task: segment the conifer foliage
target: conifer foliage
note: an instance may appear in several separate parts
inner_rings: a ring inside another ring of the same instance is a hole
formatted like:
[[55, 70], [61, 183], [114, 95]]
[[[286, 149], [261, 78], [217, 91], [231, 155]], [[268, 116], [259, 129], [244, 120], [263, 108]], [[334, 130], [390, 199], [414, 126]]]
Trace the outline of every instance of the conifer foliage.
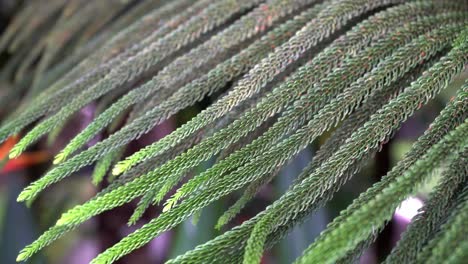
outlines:
[[[71, 116], [95, 101], [99, 107], [94, 119], [58, 153], [49, 171], [22, 191], [17, 201], [31, 203], [43, 191], [88, 165], [96, 165], [93, 182], [109, 181], [109, 185], [90, 200], [63, 213], [54, 225], [19, 253], [18, 261], [23, 261], [92, 217], [137, 199], [139, 204], [128, 224], [134, 224], [150, 205], [164, 204], [162, 213], [96, 257], [93, 264], [112, 263], [185, 220], [213, 202], [240, 189], [245, 192], [219, 219], [217, 228], [221, 228], [236, 216], [261, 187], [276, 177], [278, 170], [319, 137], [332, 132], [308, 165], [284, 194], [256, 216], [210, 241], [173, 259], [168, 263], [259, 263], [264, 250], [279, 241], [294, 226], [323, 205], [380, 150], [410, 116], [446, 88], [452, 79], [465, 71], [468, 64], [468, 1], [451, 0], [125, 0], [41, 0], [26, 2], [0, 37], [0, 50], [12, 54], [0, 73], [1, 80], [11, 84], [2, 88], [0, 102], [3, 109], [11, 109], [0, 125], [0, 143], [17, 134], [23, 135], [8, 157], [15, 158], [46, 135], [53, 142]], [[460, 263], [468, 258], [468, 165], [468, 81], [464, 82], [431, 125], [387, 175], [353, 201], [299, 257], [296, 263], [322, 263], [349, 262], [365, 249], [389, 220], [399, 204], [430, 178], [434, 170], [443, 170], [441, 179], [423, 209], [411, 224], [385, 263]], [[129, 156], [124, 156], [126, 146], [169, 118], [206, 98], [214, 99], [209, 106], [170, 134]], [[194, 175], [192, 170], [215, 156], [217, 160], [211, 167]], [[89, 141], [105, 130], [108, 135], [93, 146], [85, 147]]]

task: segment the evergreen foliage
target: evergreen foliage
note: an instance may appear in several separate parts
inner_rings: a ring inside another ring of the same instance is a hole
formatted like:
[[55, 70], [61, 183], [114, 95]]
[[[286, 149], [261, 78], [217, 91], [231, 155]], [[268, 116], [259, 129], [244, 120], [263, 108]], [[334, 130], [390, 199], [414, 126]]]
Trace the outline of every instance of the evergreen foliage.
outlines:
[[[90, 103], [98, 103], [96, 118], [60, 151], [49, 171], [22, 191], [17, 201], [30, 203], [48, 187], [86, 166], [95, 164], [92, 180], [96, 185], [105, 180], [111, 184], [90, 200], [63, 213], [57, 223], [19, 253], [18, 261], [23, 261], [92, 217], [138, 198], [139, 203], [128, 224], [135, 224], [150, 205], [165, 204], [161, 214], [96, 257], [93, 264], [112, 263], [185, 220], [213, 202], [240, 189], [244, 194], [219, 218], [216, 228], [221, 228], [234, 218], [262, 187], [276, 177], [279, 170], [300, 152], [321, 137], [332, 132], [312, 160], [283, 195], [258, 215], [208, 242], [173, 259], [168, 263], [259, 263], [264, 250], [276, 243], [313, 211], [321, 207], [386, 144], [405, 121], [447, 87], [468, 65], [468, 2], [455, 0], [156, 0], [100, 1], [66, 0], [26, 1], [0, 39], [0, 50], [13, 54], [0, 71], [0, 80], [14, 83], [1, 95], [0, 102], [9, 111], [0, 128], [0, 142], [23, 131], [21, 138], [8, 157], [15, 158], [44, 136], [53, 142], [72, 116]], [[385, 261], [391, 263], [461, 263], [468, 255], [468, 207], [467, 167], [468, 127], [468, 81], [464, 82], [431, 125], [384, 178], [355, 199], [299, 257], [297, 263], [349, 263], [356, 259], [391, 218], [398, 205], [431, 177], [433, 171], [443, 167], [442, 177], [423, 208]], [[169, 118], [206, 98], [214, 99], [209, 106], [170, 134], [125, 158], [125, 149], [129, 144]], [[217, 157], [213, 166], [195, 175], [190, 173], [201, 164]], [[110, 135], [87, 149], [86, 144], [103, 131]]]

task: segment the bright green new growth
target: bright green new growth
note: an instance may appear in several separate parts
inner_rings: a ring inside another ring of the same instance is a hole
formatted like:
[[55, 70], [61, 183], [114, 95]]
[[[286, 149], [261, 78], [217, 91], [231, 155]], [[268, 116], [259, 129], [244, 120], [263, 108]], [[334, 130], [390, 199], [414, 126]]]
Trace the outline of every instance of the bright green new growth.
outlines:
[[[15, 81], [0, 102], [16, 106], [0, 127], [0, 142], [32, 125], [9, 155], [16, 158], [45, 134], [53, 144], [71, 116], [87, 105], [98, 103], [96, 115], [89, 125], [68, 143], [56, 157], [52, 169], [23, 190], [17, 200], [30, 203], [47, 187], [96, 162], [91, 178], [95, 185], [107, 180], [110, 185], [88, 201], [65, 212], [52, 227], [20, 252], [17, 261], [23, 261], [93, 216], [138, 199], [138, 205], [127, 224], [135, 224], [150, 206], [164, 202], [163, 213], [95, 258], [92, 263], [111, 263], [194, 215], [199, 217], [202, 209], [217, 200], [238, 190], [244, 191], [237, 201], [220, 216], [215, 227], [220, 228], [233, 219], [261, 188], [277, 177], [278, 171], [300, 152], [329, 131], [334, 132], [319, 148], [312, 160], [285, 193], [257, 216], [167, 263], [214, 263], [220, 260], [230, 263], [259, 263], [264, 250], [275, 244], [312, 212], [326, 204], [341, 187], [371, 159], [413, 113], [438, 95], [468, 65], [468, 2], [453, 0], [236, 0], [114, 1], [52, 0], [47, 6], [35, 1], [24, 5], [0, 39], [0, 49], [14, 52], [0, 76]], [[347, 263], [356, 259], [372, 242], [399, 204], [429, 178], [433, 170], [444, 168], [442, 180], [432, 192], [423, 212], [413, 222], [387, 259], [385, 263], [459, 263], [466, 255], [468, 244], [465, 240], [467, 215], [468, 80], [464, 83], [432, 124], [388, 174], [351, 203], [298, 259], [297, 263]], [[171, 117], [207, 98], [212, 102], [193, 118], [168, 135], [121, 160], [129, 144]], [[109, 135], [87, 149], [80, 149], [103, 130]], [[216, 157], [213, 166], [193, 175], [192, 170]], [[189, 178], [170, 198], [164, 199], [184, 178]], [[61, 38], [63, 31], [72, 34]], [[36, 39], [37, 45], [27, 44]]]
[[[45, 188], [43, 182], [48, 185], [52, 182], [47, 183], [50, 179], [58, 181], [57, 174], [61, 177], [65, 177], [74, 171], [90, 163], [110, 151], [111, 149], [126, 143], [139, 136], [132, 132], [144, 123], [144, 129], [145, 131], [154, 126], [154, 122], [150, 122], [153, 116], [159, 117], [160, 108], [157, 108], [134, 121], [130, 125], [123, 128], [116, 133], [112, 135], [106, 140], [99, 143], [93, 147], [79, 154], [55, 169], [36, 183], [41, 188]], [[230, 80], [235, 76], [230, 75], [232, 71], [239, 69], [239, 62], [244, 62], [254, 56], [265, 54], [271, 50], [271, 44], [276, 44], [286, 40], [290, 34], [289, 31], [301, 25], [294, 24], [287, 25], [283, 28], [279, 28], [279, 31], [273, 31], [271, 35], [266, 36], [257, 42], [252, 44], [252, 49], [247, 48], [238, 55], [230, 60], [227, 65], [222, 64], [211, 71], [204, 77], [191, 83], [187, 89], [189, 91], [195, 88], [201, 87], [202, 88], [207, 87], [211, 89], [224, 86]], [[313, 15], [318, 11], [312, 10], [298, 19], [298, 23], [308, 18], [308, 16]], [[176, 102], [171, 102], [170, 105], [176, 104]]]
[[[123, 239], [119, 244], [102, 254], [97, 260], [105, 259], [109, 256], [116, 257], [114, 256], [124, 254], [133, 248], [139, 247], [141, 244], [186, 218], [197, 209], [203, 206], [223, 195], [242, 186], [246, 180], [250, 177], [249, 181], [263, 173], [258, 171], [261, 167], [262, 162], [267, 157], [271, 160], [279, 159], [284, 159], [282, 155], [288, 155], [286, 148], [289, 142], [302, 142], [312, 135], [309, 130], [303, 128], [303, 134], [298, 134], [297, 138], [292, 137], [284, 143], [275, 148], [262, 157], [262, 161], [256, 160], [256, 166], [247, 167], [249, 174], [241, 175], [242, 170], [238, 170], [228, 178], [224, 178], [217, 184], [213, 183], [211, 186], [207, 186], [204, 191], [183, 202], [180, 205], [160, 216], [135, 233]], [[93, 204], [86, 204], [67, 213], [56, 223], [59, 225], [75, 224], [87, 219], [86, 212], [98, 212], [106, 208], [106, 203], [112, 201], [114, 207], [115, 198], [109, 198], [113, 192], [104, 195], [96, 200], [101, 205]], [[447, 74], [453, 75], [459, 71], [467, 59], [462, 56], [464, 49], [457, 49], [445, 61], [450, 61], [455, 57], [456, 61], [449, 64], [444, 61], [434, 66], [432, 70], [441, 76], [447, 78]], [[115, 190], [123, 190], [119, 193], [119, 197], [127, 199], [140, 192], [146, 187], [148, 182], [143, 177], [135, 180], [132, 185], [128, 184], [124, 187]], [[410, 54], [415, 54], [413, 48], [424, 46], [428, 47], [428, 41], [437, 47], [437, 44], [431, 35], [422, 37], [422, 38], [407, 50], [403, 49], [407, 54], [400, 56], [411, 60]], [[426, 95], [433, 95], [435, 92], [425, 91], [425, 85], [416, 91], [423, 94], [409, 95], [417, 96], [429, 99]], [[438, 30], [433, 33], [450, 37], [446, 30]], [[348, 154], [356, 156], [356, 149]], [[400, 105], [409, 99], [405, 98], [406, 100], [397, 101]], [[386, 67], [393, 69], [394, 65], [390, 64]], [[372, 137], [364, 137], [362, 138], [369, 141]], [[143, 183], [138, 188], [136, 183]], [[418, 98], [412, 98], [414, 103]], [[239, 182], [241, 176], [245, 179]], [[405, 112], [397, 112], [400, 114], [405, 114]], [[420, 83], [425, 84], [424, 79]], [[387, 121], [382, 123], [389, 125]], [[455, 25], [452, 29], [458, 28]], [[372, 77], [367, 80], [374, 80]], [[315, 121], [308, 124], [315, 124]], [[451, 26], [446, 29], [451, 30]]]
[[[146, 189], [150, 189], [152, 185], [156, 185], [156, 183], [151, 183], [153, 178], [155, 174], [152, 173], [136, 180], [136, 182], [132, 183], [128, 183], [132, 186], [140, 185], [141, 187], [134, 189], [137, 190], [133, 193], [130, 192], [130, 186], [123, 187], [114, 191], [111, 191], [111, 193], [106, 193], [106, 200], [100, 200], [101, 204], [106, 201], [114, 201], [112, 202], [120, 201], [125, 202], [132, 198], [137, 196]], [[161, 167], [160, 172], [162, 169], [167, 167], [170, 168], [172, 161]], [[100, 206], [92, 205], [93, 207], [100, 208], [100, 210], [104, 209], [104, 206]], [[81, 214], [80, 217], [86, 217], [85, 215]], [[216, 168], [214, 167], [209, 170], [212, 171]], [[141, 181], [144, 181], [145, 184], [142, 184]], [[412, 53], [410, 50], [408, 53]], [[219, 164], [225, 164], [229, 162], [224, 163]], [[165, 191], [164, 188], [163, 186], [163, 191]], [[79, 218], [74, 218], [77, 220]], [[173, 161], [176, 162], [176, 160]]]

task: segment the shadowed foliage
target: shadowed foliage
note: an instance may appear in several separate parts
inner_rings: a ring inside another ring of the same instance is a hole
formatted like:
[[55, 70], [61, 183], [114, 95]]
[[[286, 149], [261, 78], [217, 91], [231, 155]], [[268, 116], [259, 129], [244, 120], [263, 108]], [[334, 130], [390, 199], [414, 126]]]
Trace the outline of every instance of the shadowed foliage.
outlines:
[[[242, 189], [243, 195], [219, 218], [216, 228], [221, 228], [231, 221], [258, 192], [278, 175], [279, 170], [300, 152], [321, 137], [326, 139], [307, 166], [283, 195], [254, 217], [215, 238], [173, 259], [168, 263], [259, 263], [265, 249], [280, 241], [291, 228], [301, 223], [307, 215], [326, 204], [341, 187], [373, 158], [408, 118], [434, 98], [466, 70], [468, 62], [468, 2], [454, 0], [139, 0], [118, 0], [26, 1], [0, 38], [0, 50], [11, 54], [0, 72], [0, 80], [4, 83], [0, 99], [5, 117], [0, 128], [0, 143], [19, 133], [20, 139], [8, 156], [12, 160], [46, 135], [52, 144], [73, 115], [90, 104], [97, 104], [94, 119], [61, 149], [49, 171], [22, 191], [17, 201], [31, 203], [47, 188], [89, 165], [94, 165], [93, 183], [109, 182], [108, 186], [91, 199], [64, 212], [53, 226], [19, 253], [18, 261], [24, 260], [94, 216], [138, 199], [139, 203], [128, 224], [135, 224], [151, 205], [162, 204], [164, 209], [159, 215], [96, 257], [92, 263], [111, 263], [145, 244], [226, 195]], [[467, 187], [468, 105], [468, 81], [464, 82], [430, 126], [398, 163], [379, 181], [353, 201], [299, 257], [297, 263], [348, 263], [358, 257], [375, 239], [402, 201], [418, 191], [432, 176], [434, 170], [442, 170], [442, 175], [424, 207], [385, 261], [390, 263], [459, 263], [467, 257], [468, 191]], [[208, 98], [209, 106], [169, 134], [126, 157], [128, 145], [173, 116]], [[215, 160], [214, 165], [193, 171], [209, 160]], [[106, 135], [93, 145], [88, 143], [98, 135]]]

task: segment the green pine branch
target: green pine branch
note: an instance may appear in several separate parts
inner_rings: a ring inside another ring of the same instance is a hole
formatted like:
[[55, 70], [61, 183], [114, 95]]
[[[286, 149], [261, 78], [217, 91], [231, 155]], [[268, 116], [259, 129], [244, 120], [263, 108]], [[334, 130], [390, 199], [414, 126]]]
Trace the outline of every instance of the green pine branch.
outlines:
[[[90, 180], [97, 185], [105, 181], [110, 184], [90, 200], [63, 213], [55, 224], [19, 253], [18, 261], [25, 260], [92, 217], [138, 199], [138, 203], [127, 224], [135, 224], [150, 206], [164, 203], [162, 213], [96, 257], [92, 263], [112, 263], [192, 216], [196, 225], [202, 209], [217, 200], [241, 190], [240, 197], [219, 217], [215, 229], [227, 225], [261, 189], [275, 179], [279, 171], [302, 150], [313, 144], [319, 147], [313, 158], [284, 193], [264, 210], [242, 224], [168, 262], [173, 263], [259, 263], [265, 249], [270, 248], [314, 211], [323, 206], [395, 135], [402, 123], [439, 94], [457, 76], [466, 71], [468, 48], [468, 2], [452, 0], [196, 0], [143, 0], [115, 1], [53, 0], [49, 1], [25, 1], [0, 37], [0, 50], [8, 61], [0, 68], [1, 106], [0, 144], [18, 133], [21, 139], [10, 152], [10, 159], [16, 158], [46, 135], [48, 147], [59, 141], [62, 132], [73, 128], [68, 121], [85, 106], [91, 105], [95, 112], [92, 121], [59, 151], [50, 170], [23, 190], [17, 199], [30, 204], [48, 187], [72, 175], [85, 166], [94, 165]], [[468, 82], [464, 82], [430, 126], [386, 176], [354, 200], [298, 258], [296, 263], [347, 263], [355, 261], [376, 238], [400, 203], [418, 190], [434, 171], [443, 168], [441, 178], [422, 210], [411, 224], [385, 262], [460, 263], [466, 258], [468, 244], [464, 238], [467, 206], [466, 198], [467, 96]], [[196, 106], [203, 100], [207, 107], [171, 133], [124, 158], [132, 142], [189, 107]], [[85, 146], [103, 132], [105, 136], [92, 146]], [[207, 161], [214, 161], [211, 167], [199, 169]], [[316, 139], [326, 139], [322, 145]]]

